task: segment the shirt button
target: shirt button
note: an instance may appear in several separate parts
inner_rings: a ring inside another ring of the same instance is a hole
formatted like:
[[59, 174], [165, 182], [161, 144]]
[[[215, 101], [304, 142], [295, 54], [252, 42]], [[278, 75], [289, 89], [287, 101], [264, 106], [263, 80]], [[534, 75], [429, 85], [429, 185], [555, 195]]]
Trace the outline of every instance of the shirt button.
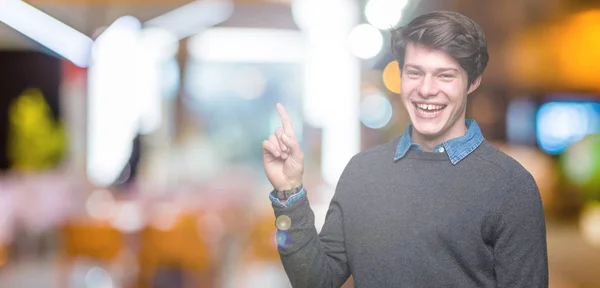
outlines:
[[443, 153], [445, 151], [444, 147], [439, 147], [438, 150], [438, 152]]

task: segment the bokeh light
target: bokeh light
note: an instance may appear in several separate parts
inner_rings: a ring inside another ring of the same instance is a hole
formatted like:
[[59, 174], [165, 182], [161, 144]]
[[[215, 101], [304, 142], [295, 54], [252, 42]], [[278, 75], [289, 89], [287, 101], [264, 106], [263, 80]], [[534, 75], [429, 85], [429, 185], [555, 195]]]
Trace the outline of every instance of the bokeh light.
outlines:
[[115, 201], [110, 191], [103, 189], [99, 189], [92, 192], [87, 198], [85, 206], [88, 213], [92, 218], [99, 220], [108, 220], [113, 214], [115, 210]]
[[598, 91], [600, 87], [597, 76], [600, 72], [600, 68], [597, 64], [600, 60], [600, 38], [596, 35], [600, 34], [600, 10], [596, 8], [582, 11], [573, 14], [565, 13], [561, 20], [553, 21], [544, 25], [533, 25], [514, 34], [506, 41], [507, 45], [504, 49], [504, 58], [511, 72], [507, 74], [514, 85], [528, 89], [559, 90]]
[[600, 202], [596, 201], [587, 204], [582, 211], [580, 218], [580, 227], [581, 233], [585, 241], [589, 244], [596, 247], [600, 248]]
[[549, 102], [542, 105], [538, 111], [537, 117], [537, 138], [540, 148], [550, 154], [558, 154], [563, 152], [568, 146], [584, 137], [586, 135], [596, 132], [600, 129], [600, 103], [562, 102]]
[[282, 216], [277, 217], [276, 222], [276, 227], [280, 230], [288, 230], [291, 226], [291, 220], [289, 216], [285, 215], [280, 215]]
[[600, 24], [600, 10], [596, 9], [575, 14], [566, 21], [560, 27], [561, 31], [556, 36], [553, 40], [560, 44], [555, 46], [558, 52], [555, 58], [558, 65], [554, 66], [552, 70], [559, 75], [559, 79], [567, 85], [571, 87], [577, 87], [581, 89], [599, 89], [598, 75], [600, 72], [600, 66], [597, 64], [600, 60]]
[[354, 27], [350, 33], [348, 37], [348, 44], [351, 52], [357, 57], [363, 59], [369, 59], [374, 57], [379, 54], [382, 48], [383, 42], [383, 37], [380, 31], [376, 28], [370, 25], [366, 24], [361, 24]]
[[112, 288], [114, 287], [112, 278], [108, 271], [100, 267], [93, 267], [86, 273], [84, 279], [86, 287], [103, 288]]
[[360, 120], [366, 127], [374, 129], [379, 129], [385, 126], [389, 123], [392, 118], [393, 114], [392, 106], [390, 102], [386, 97], [379, 93], [375, 93], [367, 95], [361, 102], [360, 105]]
[[116, 212], [110, 220], [112, 226], [121, 231], [125, 233], [131, 233], [139, 231], [144, 225], [144, 220], [139, 202], [129, 201], [122, 201], [117, 203]]
[[584, 191], [586, 197], [600, 201], [600, 134], [589, 135], [571, 146], [562, 156], [561, 160], [565, 176], [570, 182]]
[[399, 67], [398, 61], [395, 60], [388, 63], [384, 69], [382, 75], [382, 79], [385, 87], [390, 91], [394, 93], [401, 94], [401, 73]]
[[176, 224], [179, 216], [181, 212], [181, 208], [173, 202], [164, 201], [156, 204], [153, 212], [151, 215], [151, 219], [150, 224], [155, 228], [162, 231], [167, 231], [173, 228]]
[[280, 248], [284, 248], [288, 246], [290, 242], [290, 237], [289, 239], [290, 234], [288, 231], [278, 230], [280, 229], [275, 229], [271, 234], [270, 239], [271, 237], [271, 242], [275, 247]]
[[404, 8], [408, 2], [408, 0], [370, 0], [365, 7], [365, 16], [368, 22], [375, 27], [379, 29], [388, 29], [395, 28], [399, 22], [402, 16], [403, 7]]
[[290, 243], [290, 233], [287, 231], [277, 230], [276, 237], [275, 236], [277, 245], [278, 248], [283, 248], [287, 247]]
[[318, 0], [293, 0], [291, 3], [292, 17], [297, 26], [302, 30], [314, 32], [325, 32], [333, 30], [343, 30], [357, 20], [356, 14], [354, 10], [359, 8], [352, 4], [353, 1], [339, 0], [330, 0], [326, 1]]

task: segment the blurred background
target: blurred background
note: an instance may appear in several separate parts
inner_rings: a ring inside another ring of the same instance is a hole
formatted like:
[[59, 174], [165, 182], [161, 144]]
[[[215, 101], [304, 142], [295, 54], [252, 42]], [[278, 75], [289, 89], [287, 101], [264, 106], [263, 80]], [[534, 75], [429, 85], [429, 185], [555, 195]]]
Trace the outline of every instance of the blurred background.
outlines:
[[289, 287], [275, 247], [275, 221], [267, 194], [271, 189], [261, 168], [261, 142], [280, 124], [275, 105], [279, 101], [286, 106], [307, 156], [305, 184], [320, 229], [338, 177], [352, 154], [400, 136], [409, 120], [399, 100], [400, 75], [389, 48], [389, 29], [404, 24], [420, 13], [439, 9], [459, 11], [481, 24], [488, 37], [490, 60], [480, 88], [469, 97], [468, 117], [477, 119], [487, 140], [517, 160], [533, 174], [539, 186], [546, 214], [551, 287], [564, 288], [600, 287], [600, 21], [600, 3], [596, 0], [520, 0], [498, 1], [458, 0], [183, 0], [0, 0], [0, 287]]

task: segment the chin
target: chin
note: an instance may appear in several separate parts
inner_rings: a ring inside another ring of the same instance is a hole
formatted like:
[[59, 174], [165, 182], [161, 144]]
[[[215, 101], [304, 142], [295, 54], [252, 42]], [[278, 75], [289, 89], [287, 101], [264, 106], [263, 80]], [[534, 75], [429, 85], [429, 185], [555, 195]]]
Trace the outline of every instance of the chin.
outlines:
[[413, 129], [418, 133], [424, 137], [427, 138], [434, 138], [442, 134], [443, 128], [443, 124], [439, 123], [434, 123], [430, 122], [420, 121], [417, 118], [416, 121], [413, 121]]

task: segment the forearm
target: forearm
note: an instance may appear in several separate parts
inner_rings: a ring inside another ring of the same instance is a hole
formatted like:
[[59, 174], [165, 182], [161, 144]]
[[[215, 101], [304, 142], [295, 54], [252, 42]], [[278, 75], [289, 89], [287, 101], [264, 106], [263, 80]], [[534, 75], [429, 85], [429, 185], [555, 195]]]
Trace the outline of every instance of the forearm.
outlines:
[[[285, 229], [286, 224], [290, 227], [286, 230], [278, 229], [277, 238], [278, 248], [284, 268], [291, 282], [294, 287], [340, 287], [348, 277], [348, 271], [346, 261], [344, 246], [339, 244], [341, 238], [336, 231], [331, 230], [323, 235], [319, 236], [314, 225], [314, 214], [306, 197], [298, 198], [290, 207], [280, 207], [273, 205], [276, 218], [285, 225], [278, 225]], [[330, 221], [338, 221], [329, 218]]]

